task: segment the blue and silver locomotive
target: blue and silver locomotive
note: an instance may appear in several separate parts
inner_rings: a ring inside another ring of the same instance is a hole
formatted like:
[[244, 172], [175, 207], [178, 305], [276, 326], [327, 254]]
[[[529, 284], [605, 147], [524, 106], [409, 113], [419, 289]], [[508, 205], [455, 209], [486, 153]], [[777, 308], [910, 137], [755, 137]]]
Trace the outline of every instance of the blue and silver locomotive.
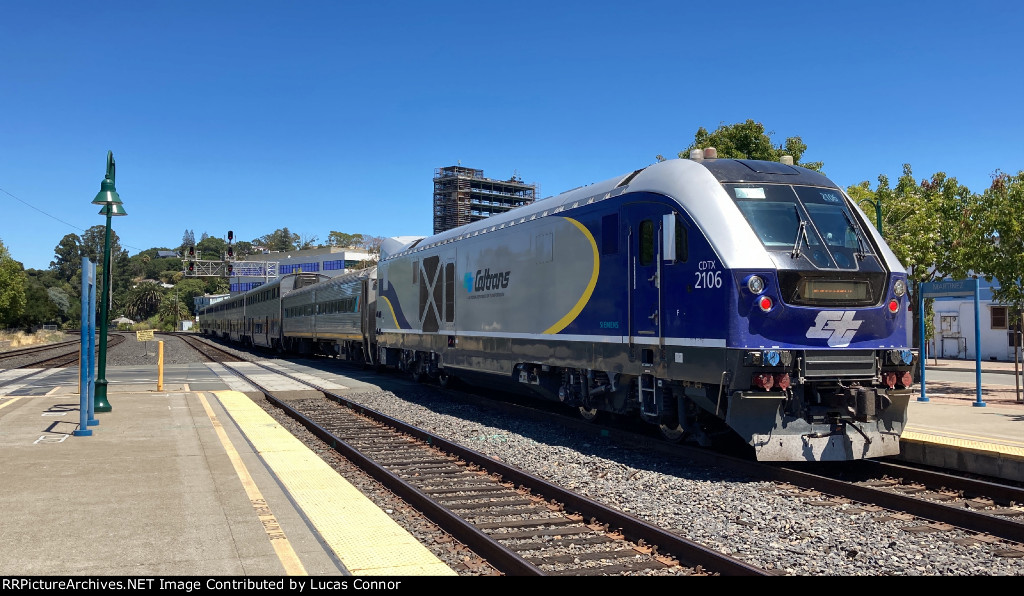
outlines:
[[819, 173], [784, 163], [699, 156], [669, 160], [400, 246], [383, 255], [377, 267], [336, 277], [296, 274], [207, 309], [199, 317], [202, 331], [277, 349], [334, 354], [373, 365], [398, 367], [416, 377], [513, 387], [575, 407], [588, 420], [604, 412], [637, 417], [658, 427], [666, 438], [709, 445], [720, 437], [742, 438], [762, 461], [848, 460], [898, 454], [910, 396], [916, 354], [908, 348], [907, 274], [893, 253], [840, 188]]
[[898, 454], [910, 396], [915, 355], [908, 347], [907, 271], [838, 185], [819, 173], [785, 163], [696, 157], [659, 163], [411, 243], [380, 261], [377, 272], [373, 337], [368, 339], [376, 361], [448, 383], [457, 378], [472, 383], [499, 381], [575, 407], [588, 419], [604, 412], [633, 415], [658, 426], [669, 440], [691, 439], [706, 446], [723, 433], [743, 438], [761, 460], [798, 461], [847, 460]]

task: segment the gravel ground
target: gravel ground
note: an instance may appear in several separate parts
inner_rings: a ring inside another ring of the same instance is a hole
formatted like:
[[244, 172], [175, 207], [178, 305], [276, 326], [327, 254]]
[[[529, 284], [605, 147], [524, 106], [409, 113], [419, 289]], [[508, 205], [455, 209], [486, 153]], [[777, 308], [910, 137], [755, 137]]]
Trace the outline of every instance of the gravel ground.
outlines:
[[359, 394], [354, 400], [386, 414], [406, 420], [418, 426], [543, 477], [667, 529], [754, 565], [794, 575], [1024, 575], [1024, 558], [994, 557], [990, 546], [963, 546], [953, 541], [970, 535], [963, 531], [920, 533], [908, 532], [902, 528], [921, 525], [922, 521], [878, 521], [883, 515], [858, 511], [854, 505], [810, 507], [767, 482], [734, 477], [701, 467], [694, 467], [576, 435], [556, 424], [546, 425], [510, 420], [471, 406], [439, 400], [433, 391], [401, 391], [401, 397], [386, 391]]
[[[427, 386], [395, 391], [374, 391], [348, 396], [369, 407], [463, 444], [629, 513], [755, 565], [793, 575], [853, 576], [896, 575], [927, 576], [1024, 575], [1024, 558], [994, 556], [995, 547], [983, 545], [965, 546], [955, 541], [970, 536], [965, 532], [910, 532], [903, 528], [922, 525], [922, 521], [883, 520], [883, 514], [862, 512], [853, 505], [811, 507], [771, 483], [730, 476], [719, 471], [693, 466], [578, 435], [558, 425], [523, 422], [495, 415], [474, 406], [438, 399], [438, 393]], [[467, 576], [487, 572], [472, 569], [473, 558], [453, 545], [438, 544], [436, 530], [374, 482], [356, 484], [424, 541], [436, 553]], [[144, 356], [133, 336], [108, 354], [108, 366], [134, 365], [154, 362]], [[163, 337], [165, 364], [197, 362], [197, 353], [175, 337]], [[315, 449], [349, 479], [356, 479], [357, 473], [327, 449]]]

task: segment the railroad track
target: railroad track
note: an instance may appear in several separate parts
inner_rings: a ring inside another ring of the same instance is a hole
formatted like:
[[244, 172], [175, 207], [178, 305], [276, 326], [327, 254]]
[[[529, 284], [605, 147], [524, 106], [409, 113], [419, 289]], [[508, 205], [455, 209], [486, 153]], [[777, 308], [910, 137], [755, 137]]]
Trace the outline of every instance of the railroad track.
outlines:
[[892, 519], [907, 522], [906, 531], [948, 532], [958, 529], [965, 530], [974, 536], [959, 541], [965, 544], [986, 544], [997, 556], [1024, 557], [1024, 488], [986, 479], [972, 478], [876, 460], [838, 463], [834, 466], [818, 463], [806, 465], [757, 462], [724, 453], [670, 443], [658, 438], [628, 430], [593, 424], [562, 414], [556, 409], [492, 399], [478, 393], [460, 398], [458, 393], [445, 391], [446, 395], [491, 407], [517, 417], [549, 422], [552, 416], [559, 416], [559, 423], [595, 437], [611, 437], [647, 451], [658, 452], [679, 460], [688, 460], [745, 474], [758, 479], [775, 482], [779, 492], [801, 499], [812, 510], [817, 507], [847, 507], [853, 513], [861, 511], [871, 513], [881, 521]]
[[22, 357], [28, 355], [51, 350], [74, 347], [81, 345], [79, 339], [60, 342], [12, 350], [0, 353], [0, 366], [4, 361]]
[[[328, 399], [283, 400], [239, 371], [226, 367], [262, 391], [269, 401], [420, 511], [456, 539], [465, 544], [503, 574], [513, 575], [774, 575], [769, 572], [705, 547], [472, 450], [359, 405], [314, 384], [287, 374], [283, 375], [323, 393]], [[281, 375], [278, 368], [262, 367]]]
[[234, 353], [223, 349], [198, 337], [181, 334], [175, 334], [174, 336], [179, 338], [188, 345], [196, 350], [211, 362], [240, 362], [245, 360]]
[[[18, 369], [33, 368], [58, 368], [71, 366], [79, 363], [80, 353], [80, 349], [68, 352], [64, 352], [58, 355], [13, 367]], [[51, 344], [35, 349], [29, 349], [18, 354], [19, 356], [51, 350], [72, 348], [71, 347], [77, 348], [81, 345], [79, 341], [69, 341], [56, 344]], [[108, 342], [108, 349], [118, 345], [126, 340], [124, 334], [110, 334]], [[4, 356], [10, 356], [12, 353], [5, 353]]]

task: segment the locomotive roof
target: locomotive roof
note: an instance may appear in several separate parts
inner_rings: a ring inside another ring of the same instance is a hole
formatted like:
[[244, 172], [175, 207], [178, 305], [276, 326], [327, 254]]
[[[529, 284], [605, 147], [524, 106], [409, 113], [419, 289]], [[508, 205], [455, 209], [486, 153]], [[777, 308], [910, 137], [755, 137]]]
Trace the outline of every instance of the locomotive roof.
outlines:
[[[495, 230], [524, 223], [580, 206], [604, 200], [629, 192], [648, 192], [660, 194], [677, 201], [698, 223], [724, 263], [730, 267], [773, 268], [774, 263], [750, 227], [734, 225], [743, 219], [737, 207], [722, 186], [722, 182], [745, 182], [817, 186], [837, 189], [845, 194], [834, 182], [818, 172], [777, 162], [718, 158], [698, 160], [684, 159], [670, 159], [596, 183], [576, 188], [533, 203], [425, 238], [388, 257], [384, 260]], [[904, 269], [879, 236], [875, 237], [883, 248], [883, 256], [896, 270]], [[873, 226], [864, 225], [869, 234], [876, 236]], [[860, 217], [859, 210], [854, 209], [855, 216]]]

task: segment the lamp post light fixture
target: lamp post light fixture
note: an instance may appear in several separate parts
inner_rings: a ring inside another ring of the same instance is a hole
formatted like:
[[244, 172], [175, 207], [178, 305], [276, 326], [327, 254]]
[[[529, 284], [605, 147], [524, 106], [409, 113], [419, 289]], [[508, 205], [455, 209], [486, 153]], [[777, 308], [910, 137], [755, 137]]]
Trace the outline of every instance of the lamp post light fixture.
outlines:
[[115, 187], [115, 163], [111, 151], [108, 151], [106, 173], [99, 192], [93, 200], [92, 204], [103, 205], [99, 213], [106, 216], [102, 289], [99, 335], [99, 344], [94, 397], [94, 412], [111, 412], [111, 406], [107, 400], [106, 360], [108, 320], [108, 309], [110, 298], [111, 275], [110, 271], [111, 259], [111, 217], [127, 215]]
[[876, 228], [880, 235], [882, 234], [882, 222], [881, 201], [877, 199], [864, 198], [859, 201], [858, 204], [866, 202], [870, 203], [874, 207], [875, 211], [876, 221]]

